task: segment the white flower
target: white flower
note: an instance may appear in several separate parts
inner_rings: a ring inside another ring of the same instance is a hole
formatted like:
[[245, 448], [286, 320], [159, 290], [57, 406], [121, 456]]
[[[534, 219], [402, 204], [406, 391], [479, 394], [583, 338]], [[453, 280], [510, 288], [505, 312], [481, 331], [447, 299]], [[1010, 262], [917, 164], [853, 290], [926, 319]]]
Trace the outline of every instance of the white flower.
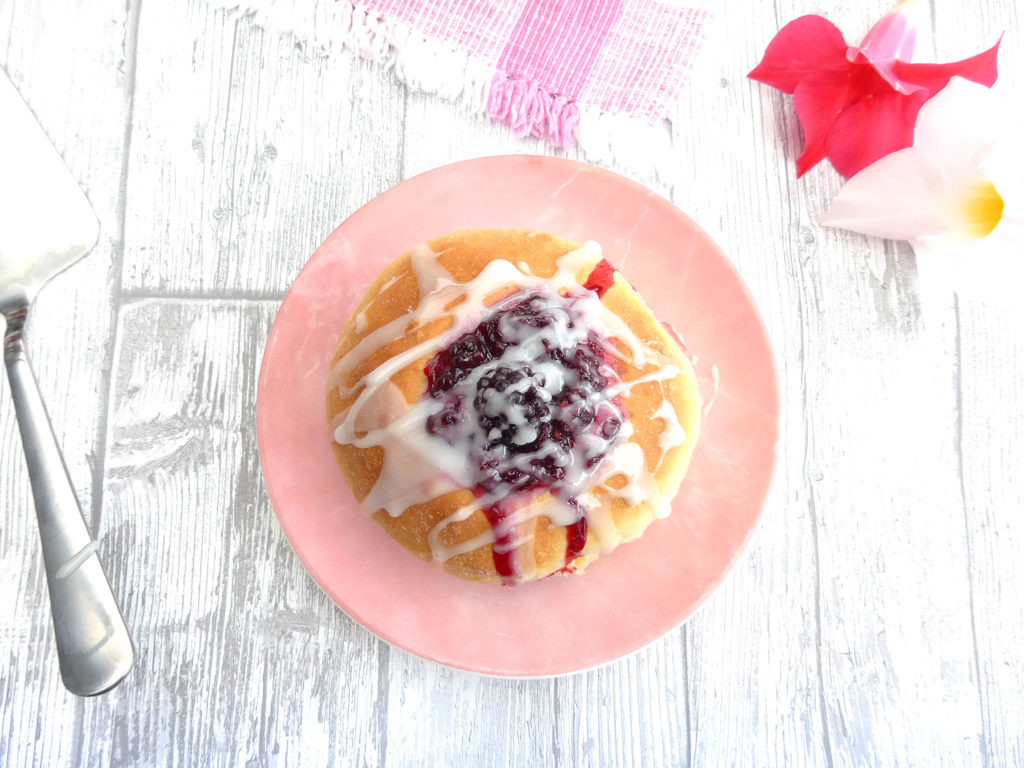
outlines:
[[822, 220], [823, 224], [890, 239], [910, 241], [918, 257], [918, 270], [922, 279], [959, 291], [970, 289], [986, 292], [1008, 288], [1018, 288], [1024, 276], [1024, 161], [1019, 146], [1020, 119], [1011, 120], [997, 92], [955, 76], [945, 88], [923, 106], [918, 116], [913, 146], [887, 155], [858, 173], [845, 184]]

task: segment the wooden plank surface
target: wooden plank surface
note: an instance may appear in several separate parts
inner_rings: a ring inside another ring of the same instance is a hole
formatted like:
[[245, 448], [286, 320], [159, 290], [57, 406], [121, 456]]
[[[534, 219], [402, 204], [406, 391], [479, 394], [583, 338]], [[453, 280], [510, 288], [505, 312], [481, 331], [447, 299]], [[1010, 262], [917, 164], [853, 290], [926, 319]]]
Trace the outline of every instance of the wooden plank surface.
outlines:
[[[978, 696], [971, 703], [977, 705], [981, 726], [977, 741], [985, 766], [1024, 765], [1024, 657], [1014, 650], [1024, 644], [1024, 594], [1019, 586], [1024, 575], [1024, 484], [1021, 480], [1024, 452], [1024, 307], [992, 306], [969, 296], [954, 301], [949, 333], [953, 338], [955, 402], [953, 425], [959, 464], [959, 498], [963, 508], [967, 555], [967, 597], [975, 655], [973, 676], [978, 682]], [[971, 54], [967, 43], [970, 39], [993, 41], [1002, 30], [1006, 31], [1000, 50], [1000, 87], [1007, 87], [1020, 104], [1024, 80], [1021, 50], [1023, 39], [1019, 3], [1002, 3], [971, 10], [952, 3], [947, 13], [933, 15], [937, 37], [945, 42], [946, 49], [940, 52], [955, 58]]]
[[315, 248], [340, 221], [365, 202], [400, 180], [404, 92], [389, 74], [368, 62], [344, 55], [327, 59], [293, 36], [268, 33], [243, 18], [196, 2], [148, 4], [141, 18], [127, 190], [126, 245], [122, 285], [127, 292], [163, 295], [281, 295]]
[[[214, 748], [226, 765], [277, 753], [288, 764], [305, 755], [325, 754], [351, 731], [372, 734], [382, 730], [377, 703], [379, 641], [342, 614], [313, 586], [282, 535], [263, 490], [255, 445], [255, 387], [260, 353], [276, 309], [275, 302], [230, 302], [147, 299], [125, 305], [121, 312], [109, 428], [105, 515], [109, 516], [111, 546], [133, 554], [113, 576], [140, 655], [132, 677], [147, 684], [125, 685], [91, 704], [85, 715], [83, 757], [88, 764], [187, 764]], [[371, 740], [352, 745], [351, 758], [375, 764], [378, 746]]]
[[[273, 518], [259, 472], [253, 421], [256, 370], [278, 299], [314, 248], [346, 215], [402, 178], [467, 156], [551, 150], [459, 111], [436, 96], [407, 92], [388, 70], [345, 55], [325, 57], [305, 40], [203, 3], [37, 4], [0, 0], [0, 57], [90, 194], [104, 228], [99, 248], [44, 294], [31, 327], [31, 350], [66, 455], [139, 648], [139, 665], [123, 686], [98, 699], [76, 700], [60, 687], [29, 492], [10, 405], [0, 404], [0, 596], [10, 618], [0, 628], [0, 765], [472, 765], [476, 766], [1013, 765], [1024, 763], [1024, 595], [1024, 489], [1019, 479], [1024, 432], [1024, 311], [951, 294], [921, 306], [915, 258], [908, 247], [823, 228], [816, 223], [841, 182], [825, 165], [795, 180], [800, 133], [789, 99], [744, 77], [783, 22], [822, 9], [808, 0], [720, 0], [720, 26], [675, 111], [659, 175], [638, 177], [686, 211], [714, 236], [748, 284], [774, 342], [784, 406], [777, 474], [758, 534], [723, 585], [688, 623], [632, 657], [591, 672], [550, 680], [508, 681], [443, 669], [385, 645], [337, 610], [305, 573]], [[962, 4], [931, 0], [918, 44], [922, 61], [969, 56], [1004, 31], [1000, 79], [1020, 94], [1021, 34], [1014, 0]], [[855, 41], [888, 4], [843, 1], [825, 11]]]

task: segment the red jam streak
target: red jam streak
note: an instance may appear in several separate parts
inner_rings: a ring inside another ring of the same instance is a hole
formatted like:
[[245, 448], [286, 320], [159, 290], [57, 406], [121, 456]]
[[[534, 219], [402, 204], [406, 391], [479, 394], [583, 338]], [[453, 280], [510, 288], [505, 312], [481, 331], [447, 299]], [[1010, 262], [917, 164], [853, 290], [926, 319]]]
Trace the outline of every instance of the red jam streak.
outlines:
[[584, 288], [595, 291], [599, 298], [603, 297], [607, 290], [612, 287], [616, 270], [606, 259], [602, 259], [594, 268], [584, 284]]
[[[496, 571], [502, 579], [503, 584], [510, 585], [515, 583], [518, 572], [518, 564], [516, 556], [517, 549], [513, 546], [515, 537], [514, 529], [502, 536], [497, 536], [493, 546], [493, 560]], [[509, 514], [498, 505], [483, 508], [483, 511], [492, 528], [496, 530], [498, 525]]]
[[581, 554], [587, 542], [588, 530], [588, 525], [585, 517], [581, 517], [576, 523], [567, 527], [567, 542], [565, 563], [568, 568], [572, 563]]
[[[476, 469], [475, 495], [489, 494], [503, 500], [482, 510], [494, 529], [517, 507], [516, 499], [533, 498], [547, 490], [580, 512], [577, 521], [567, 526], [566, 565], [577, 558], [586, 545], [589, 526], [575, 498], [567, 498], [559, 491], [566, 474], [564, 457], [575, 455], [587, 468], [598, 465], [621, 429], [621, 404], [615, 398], [616, 416], [594, 399], [609, 383], [602, 372], [608, 366], [606, 344], [592, 334], [571, 348], [545, 345], [545, 352], [535, 360], [515, 363], [501, 362], [505, 350], [519, 339], [555, 322], [554, 312], [572, 312], [571, 298], [559, 297], [554, 301], [537, 294], [506, 300], [475, 329], [463, 335], [426, 362], [427, 396], [443, 402], [442, 409], [427, 419], [426, 431], [454, 445], [459, 434]], [[514, 528], [494, 542], [494, 566], [505, 584], [515, 583], [519, 573]], [[555, 363], [574, 375], [565, 377], [575, 383], [552, 396], [542, 392], [532, 365]], [[518, 427], [485, 405], [502, 398], [522, 415], [535, 432], [534, 438], [525, 444], [516, 440]], [[599, 441], [590, 440], [576, 451], [576, 440], [584, 433], [600, 437]], [[484, 366], [473, 387], [471, 373]], [[607, 277], [615, 271], [603, 260]], [[476, 413], [476, 419], [467, 423], [472, 408]], [[476, 424], [466, 439], [468, 424]], [[511, 338], [501, 328], [511, 329]]]

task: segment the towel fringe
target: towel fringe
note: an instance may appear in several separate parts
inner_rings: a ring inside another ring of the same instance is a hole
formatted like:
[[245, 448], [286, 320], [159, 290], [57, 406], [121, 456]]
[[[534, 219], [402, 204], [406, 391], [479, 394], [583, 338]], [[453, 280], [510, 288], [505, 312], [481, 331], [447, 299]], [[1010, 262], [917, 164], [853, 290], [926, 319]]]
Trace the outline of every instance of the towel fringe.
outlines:
[[576, 103], [558, 94], [550, 92], [536, 84], [521, 79], [513, 78], [502, 72], [496, 72], [491, 82], [487, 114], [492, 119], [509, 125], [517, 138], [546, 136], [555, 147], [569, 149], [576, 144], [580, 110]]

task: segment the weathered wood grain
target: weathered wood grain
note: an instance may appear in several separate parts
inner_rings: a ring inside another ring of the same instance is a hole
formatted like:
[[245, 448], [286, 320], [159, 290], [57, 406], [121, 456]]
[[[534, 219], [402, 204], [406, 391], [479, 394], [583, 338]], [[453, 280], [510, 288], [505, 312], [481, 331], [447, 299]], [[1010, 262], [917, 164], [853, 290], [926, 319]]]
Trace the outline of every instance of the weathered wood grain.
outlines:
[[956, 348], [958, 355], [957, 377], [960, 387], [955, 435], [962, 452], [962, 488], [970, 565], [969, 580], [969, 606], [977, 651], [977, 672], [980, 682], [980, 715], [983, 725], [980, 741], [988, 766], [1024, 764], [1024, 662], [1019, 651], [1024, 640], [1024, 594], [1020, 587], [1024, 578], [1024, 485], [1021, 480], [1022, 450], [1024, 435], [1024, 311], [1003, 307], [996, 316], [992, 307], [961, 299], [957, 304]]
[[[86, 517], [100, 542], [106, 564], [115, 566], [122, 553], [105, 538], [107, 528], [101, 512], [101, 482], [106, 394], [113, 337], [115, 278], [120, 257], [121, 177], [125, 121], [130, 102], [131, 70], [124, 58], [125, 29], [131, 24], [124, 2], [66, 2], [57, 15], [40, 3], [0, 3], [0, 61], [86, 190], [102, 223], [100, 241], [89, 256], [60, 275], [40, 294], [26, 333], [40, 388]], [[0, 391], [0, 602], [0, 766], [70, 765], [79, 753], [83, 737], [83, 704], [65, 691], [60, 682], [33, 503], [5, 376]]]
[[265, 32], [246, 17], [197, 3], [148, 3], [142, 12], [127, 192], [126, 245], [122, 280], [125, 291], [198, 295], [281, 295], [318, 244], [351, 212], [400, 179], [403, 93], [390, 74], [367, 62], [345, 56], [326, 58], [292, 36]]
[[[772, 564], [760, 560], [766, 537], [777, 533], [776, 557], [799, 542], [798, 528], [810, 524], [811, 542], [804, 534], [803, 556], [779, 569], [780, 584], [762, 596], [763, 603], [789, 620], [758, 636], [758, 624], [773, 617], [759, 614], [738, 641], [750, 640], [752, 653], [765, 648], [786, 654], [788, 678], [762, 702], [765, 681], [756, 679], [757, 667], [725, 682], [749, 694], [729, 699], [722, 719], [736, 728], [714, 751], [734, 755], [726, 763], [746, 762], [757, 746], [775, 764], [802, 762], [792, 747], [808, 736], [810, 764], [918, 763], [981, 764], [972, 645], [965, 584], [966, 552], [958, 532], [957, 449], [949, 430], [955, 403], [950, 334], [929, 335], [919, 317], [912, 256], [877, 242], [821, 230], [815, 222], [837, 186], [834, 173], [824, 168], [795, 183], [791, 168], [800, 134], [780, 96], [755, 85], [764, 107], [755, 104], [753, 126], [731, 107], [732, 83], [746, 73], [736, 56], [747, 47], [748, 69], [782, 21], [816, 9], [793, 4], [774, 17], [766, 8], [759, 41], [740, 23], [727, 28], [720, 100], [690, 110], [704, 115], [718, 107], [732, 154], [703, 165], [706, 130], [693, 137], [692, 178], [708, 179], [711, 201], [723, 202], [728, 224], [703, 215], [702, 185], [677, 187], [674, 199], [719, 237], [760, 301], [779, 351], [786, 413], [778, 483], [789, 488], [788, 529], [775, 527], [772, 504], [751, 558], [763, 584]], [[854, 35], [865, 30], [877, 11], [866, 6], [860, 15], [838, 8], [830, 15]], [[718, 603], [716, 599], [690, 623], [697, 638]], [[774, 709], [794, 687], [801, 693], [788, 711]], [[702, 649], [698, 639], [690, 663], [699, 669]], [[761, 133], [769, 137], [767, 166], [763, 163]], [[702, 723], [696, 722], [695, 744], [702, 745]], [[723, 729], [716, 721], [709, 730], [719, 740]], [[769, 170], [784, 160], [786, 176]], [[714, 637], [713, 648], [731, 641], [729, 637]], [[718, 663], [720, 674], [739, 671]], [[755, 583], [747, 599], [762, 594]], [[768, 711], [767, 732], [758, 731]], [[810, 664], [815, 655], [821, 679]], [[735, 633], [736, 621], [723, 627]]]
[[[446, 164], [472, 158], [506, 154], [541, 154], [585, 160], [584, 153], [578, 148], [558, 151], [545, 141], [536, 137], [517, 138], [509, 127], [495, 123], [476, 113], [468, 113], [435, 96], [418, 92], [408, 93], [405, 109], [402, 177], [406, 178]], [[613, 169], [626, 174], [647, 185], [667, 197], [671, 181], [652, 173], [639, 176], [621, 166], [610, 165]], [[665, 157], [666, 166], [671, 166], [672, 157]], [[660, 126], [657, 131], [668, 131], [668, 126]]]
[[[552, 152], [426, 94], [407, 94], [388, 71], [345, 56], [325, 58], [302, 41], [201, 3], [101, 6], [61, 0], [58, 9], [0, 0], [0, 55], [90, 192], [105, 229], [98, 250], [46, 292], [32, 328], [32, 352], [76, 482], [87, 501], [140, 651], [139, 665], [122, 687], [96, 700], [73, 700], [59, 685], [26, 478], [9, 405], [0, 406], [0, 594], [14, 615], [0, 632], [0, 765], [478, 765], [482, 766], [1015, 765], [1024, 761], [1023, 597], [1024, 491], [1018, 477], [1024, 434], [1021, 311], [949, 294], [922, 308], [910, 248], [820, 227], [817, 222], [841, 181], [825, 164], [798, 181], [792, 164], [802, 139], [788, 98], [744, 78], [777, 28], [802, 13], [824, 12], [854, 39], [888, 8], [886, 0], [819, 7], [808, 0], [720, 0], [718, 37], [677, 106], [659, 179], [641, 179], [678, 204], [717, 239], [751, 289], [775, 345], [784, 406], [777, 475], [760, 529], [731, 575], [688, 624], [629, 658], [587, 673], [553, 680], [507, 681], [447, 670], [386, 646], [338, 611], [305, 574], [272, 517], [256, 458], [253, 412], [256, 370], [276, 301], [322, 237], [359, 205], [403, 177], [467, 157], [510, 152]], [[1011, 0], [962, 5], [932, 0], [918, 44], [921, 60], [966, 57], [1005, 30], [1000, 79], [1021, 88], [1019, 13]]]
[[[791, 127], [779, 120], [782, 100], [744, 78], [778, 25], [771, 6], [734, 3], [722, 10], [729, 23], [719, 26], [708, 51], [677, 108], [672, 131], [679, 158], [672, 199], [716, 239], [746, 281], [763, 314], [775, 348], [783, 406], [776, 481], [751, 548], [722, 587], [687, 625], [692, 765], [825, 765], [829, 762], [820, 699], [815, 592], [814, 513], [807, 492], [810, 480], [805, 460], [806, 422], [800, 406], [804, 388], [803, 307], [813, 297], [799, 269], [805, 259], [810, 223], [789, 190], [787, 142], [795, 140]], [[713, 363], [713, 349], [703, 355]]]
[[[1024, 485], [1020, 479], [1024, 458], [1024, 334], [1024, 310], [1019, 306], [966, 296], [955, 301], [950, 327], [955, 357], [954, 372], [957, 390], [954, 433], [961, 462], [959, 476], [968, 551], [968, 606], [974, 642], [979, 698], [970, 703], [978, 705], [981, 724], [978, 740], [984, 763], [989, 766], [1024, 764], [1024, 661], [1019, 650], [1024, 644], [1024, 594], [1020, 588], [1024, 574]], [[972, 54], [974, 45], [989, 45], [1005, 30], [1000, 52], [1000, 76], [998, 86], [1019, 104], [1024, 101], [1023, 40], [1018, 3], [1004, 2], [973, 9], [953, 4], [934, 16], [939, 53], [952, 59]]]
[[[823, 705], [831, 760], [840, 765], [885, 762], [963, 765], [980, 763], [978, 718], [971, 705], [977, 698], [966, 584], [967, 554], [958, 530], [962, 509], [957, 496], [957, 449], [950, 430], [955, 395], [949, 339], [940, 326], [929, 333], [913, 310], [913, 272], [905, 269], [909, 251], [888, 252], [883, 269], [862, 263], [855, 273], [849, 251], [858, 238], [823, 231], [809, 261], [794, 265], [817, 292], [804, 303], [805, 317], [800, 327], [805, 338], [803, 416], [807, 425], [808, 465], [825, 474], [808, 488], [816, 512]], [[801, 196], [813, 206], [811, 221], [817, 220], [830, 185], [816, 172], [807, 176], [811, 187]], [[887, 253], [879, 241], [862, 241], [871, 251]]]
[[113, 574], [138, 650], [138, 664], [128, 680], [115, 691], [88, 703], [81, 756], [86, 764], [176, 765], [193, 763], [200, 754], [218, 764], [326, 762], [330, 755], [359, 764], [377, 764], [381, 747], [372, 735], [384, 732], [378, 693], [378, 640], [346, 617], [310, 582], [279, 529], [263, 488], [255, 446], [255, 390], [258, 362], [277, 303], [153, 300], [127, 304], [120, 314], [105, 481], [105, 513], [112, 545], [129, 556]]

